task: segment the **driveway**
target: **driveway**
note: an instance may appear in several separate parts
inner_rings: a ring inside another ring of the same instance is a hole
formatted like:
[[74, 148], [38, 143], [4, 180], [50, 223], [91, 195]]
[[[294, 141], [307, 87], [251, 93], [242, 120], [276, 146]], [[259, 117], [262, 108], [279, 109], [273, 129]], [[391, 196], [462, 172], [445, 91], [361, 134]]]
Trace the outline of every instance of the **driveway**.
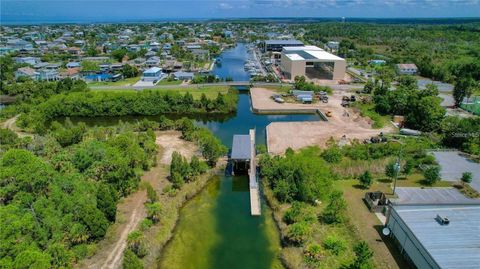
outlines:
[[442, 180], [451, 181], [458, 181], [462, 176], [463, 172], [471, 172], [473, 176], [472, 182], [470, 184], [471, 187], [480, 192], [480, 164], [468, 159], [461, 155], [459, 151], [436, 151], [432, 153], [441, 167], [441, 176]]

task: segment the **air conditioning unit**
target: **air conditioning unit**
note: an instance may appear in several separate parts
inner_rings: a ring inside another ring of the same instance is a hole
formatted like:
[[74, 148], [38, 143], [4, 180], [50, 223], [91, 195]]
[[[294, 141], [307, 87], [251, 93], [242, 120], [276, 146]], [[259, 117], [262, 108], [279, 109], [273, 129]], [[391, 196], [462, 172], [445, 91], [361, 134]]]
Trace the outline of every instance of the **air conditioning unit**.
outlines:
[[439, 222], [440, 225], [448, 225], [450, 223], [450, 219], [449, 221], [448, 217], [443, 217], [437, 214], [436, 218], [437, 222]]

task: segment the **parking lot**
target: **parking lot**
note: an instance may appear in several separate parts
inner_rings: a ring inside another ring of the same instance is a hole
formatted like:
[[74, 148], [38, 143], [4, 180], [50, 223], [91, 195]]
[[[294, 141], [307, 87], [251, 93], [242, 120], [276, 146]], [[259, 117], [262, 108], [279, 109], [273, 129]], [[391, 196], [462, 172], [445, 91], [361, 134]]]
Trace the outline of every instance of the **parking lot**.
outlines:
[[480, 192], [480, 164], [473, 161], [461, 155], [460, 151], [436, 151], [432, 153], [441, 167], [441, 176], [442, 180], [451, 181], [458, 181], [462, 176], [463, 172], [471, 172], [473, 176], [472, 182], [470, 183], [471, 187]]

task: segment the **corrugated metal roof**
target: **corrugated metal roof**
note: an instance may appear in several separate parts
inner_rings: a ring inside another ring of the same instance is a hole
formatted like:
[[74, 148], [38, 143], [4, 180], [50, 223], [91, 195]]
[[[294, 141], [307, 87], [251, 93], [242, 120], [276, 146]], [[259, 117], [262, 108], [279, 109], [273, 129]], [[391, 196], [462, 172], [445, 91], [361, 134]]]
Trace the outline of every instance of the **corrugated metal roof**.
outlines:
[[250, 159], [251, 157], [251, 145], [250, 136], [248, 135], [234, 135], [233, 137], [232, 150], [231, 159], [244, 160]]
[[303, 45], [303, 42], [302, 42], [298, 40], [267, 40], [266, 39], [265, 44], [270, 45]]
[[480, 199], [471, 199], [466, 197], [455, 188], [429, 188], [407, 187], [397, 187], [396, 189], [397, 199], [389, 199], [394, 203], [399, 205], [412, 204], [457, 204], [461, 203], [470, 204], [476, 204], [480, 205]]
[[[426, 250], [441, 268], [479, 268], [480, 262], [480, 205], [417, 205], [413, 206], [405, 205], [394, 205], [393, 208]], [[447, 217], [451, 222], [447, 225], [440, 225], [435, 218], [437, 214], [443, 217]]]

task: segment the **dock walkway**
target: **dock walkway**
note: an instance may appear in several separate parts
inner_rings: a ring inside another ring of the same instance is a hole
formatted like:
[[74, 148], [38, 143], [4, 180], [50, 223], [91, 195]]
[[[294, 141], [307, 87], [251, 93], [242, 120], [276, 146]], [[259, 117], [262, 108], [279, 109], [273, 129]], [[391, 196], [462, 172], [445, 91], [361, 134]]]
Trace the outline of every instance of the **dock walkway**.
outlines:
[[249, 178], [250, 202], [251, 206], [251, 216], [257, 216], [261, 215], [260, 192], [256, 173], [257, 169], [256, 170], [255, 137], [255, 130], [250, 128], [249, 133], [250, 137], [251, 157], [250, 159]]

